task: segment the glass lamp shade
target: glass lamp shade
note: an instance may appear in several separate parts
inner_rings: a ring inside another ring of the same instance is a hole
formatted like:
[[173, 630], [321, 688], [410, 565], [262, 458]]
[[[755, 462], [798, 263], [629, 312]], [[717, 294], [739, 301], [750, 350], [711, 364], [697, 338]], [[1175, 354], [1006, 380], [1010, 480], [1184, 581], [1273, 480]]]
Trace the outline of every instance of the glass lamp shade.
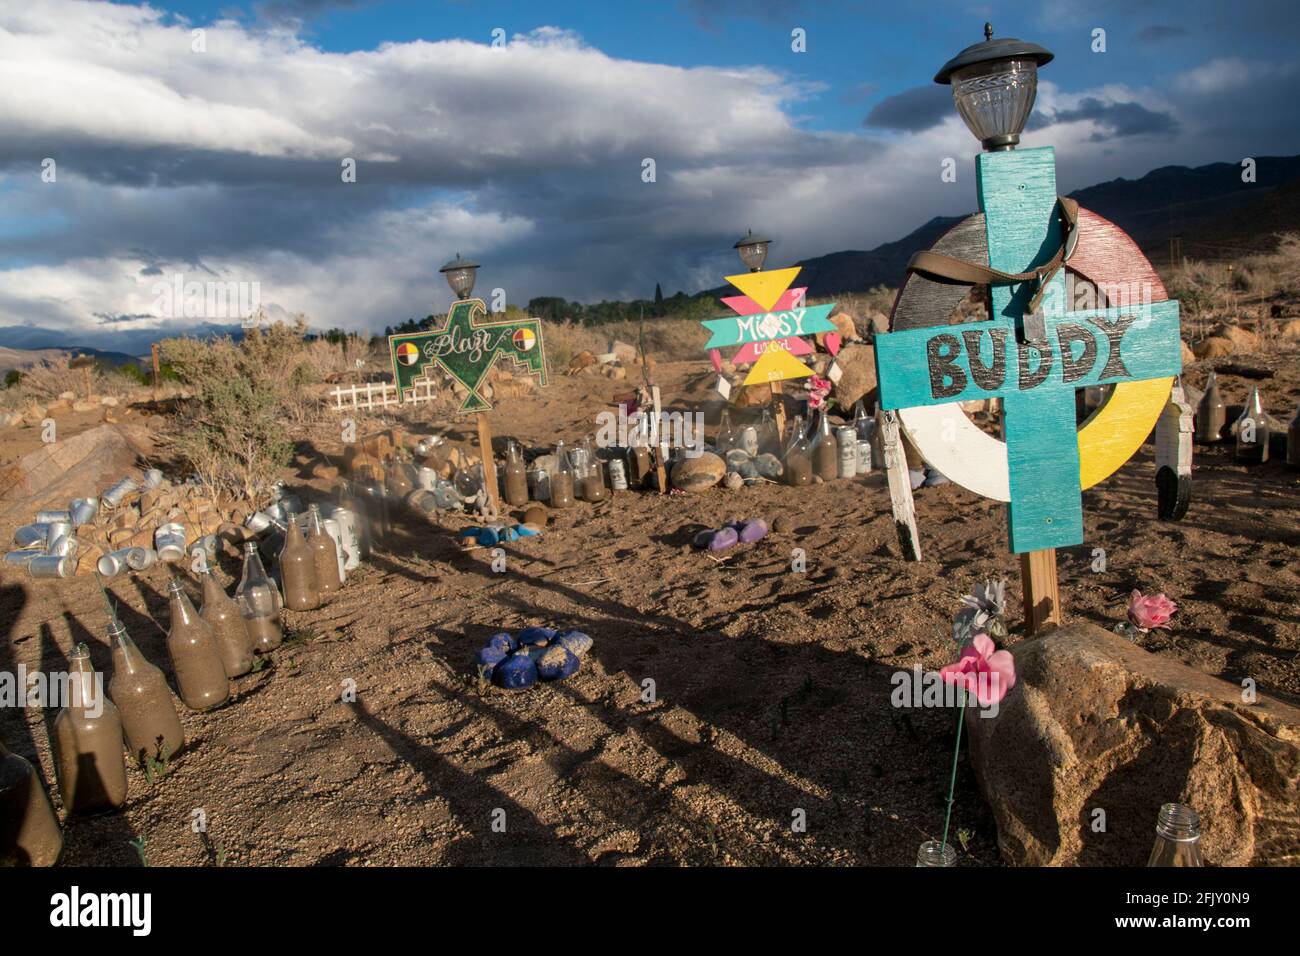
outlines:
[[461, 299], [468, 298], [472, 291], [475, 283], [475, 268], [458, 268], [447, 272], [446, 277], [449, 285], [455, 294]]
[[985, 60], [954, 71], [951, 77], [955, 105], [970, 131], [981, 141], [986, 150], [1004, 150], [1014, 148], [1034, 105], [1037, 87], [1037, 62], [1032, 59], [1013, 59]]
[[751, 230], [748, 234], [734, 245], [742, 261], [752, 272], [761, 270], [765, 262], [770, 240], [754, 236]]

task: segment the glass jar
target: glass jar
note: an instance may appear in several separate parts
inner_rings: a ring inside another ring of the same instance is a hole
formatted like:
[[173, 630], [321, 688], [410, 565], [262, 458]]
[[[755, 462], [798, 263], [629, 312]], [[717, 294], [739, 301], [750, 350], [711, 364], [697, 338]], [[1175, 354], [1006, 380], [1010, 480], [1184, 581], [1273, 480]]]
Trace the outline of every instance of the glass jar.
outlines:
[[1156, 839], [1147, 863], [1148, 867], [1200, 867], [1204, 865], [1200, 849], [1201, 828], [1199, 817], [1191, 807], [1177, 803], [1166, 803], [1159, 810], [1156, 826]]

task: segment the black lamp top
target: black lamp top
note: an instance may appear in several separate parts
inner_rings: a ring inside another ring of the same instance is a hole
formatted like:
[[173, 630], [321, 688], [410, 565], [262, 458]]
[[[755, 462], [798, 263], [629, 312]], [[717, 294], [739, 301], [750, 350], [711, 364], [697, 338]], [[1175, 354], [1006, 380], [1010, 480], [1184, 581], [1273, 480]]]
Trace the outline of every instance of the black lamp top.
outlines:
[[1006, 59], [1033, 59], [1040, 67], [1054, 59], [1054, 54], [1039, 45], [1014, 38], [992, 39], [992, 24], [986, 23], [984, 29], [985, 39], [964, 49], [956, 56], [948, 61], [934, 77], [934, 81], [939, 84], [950, 84], [953, 72], [977, 63]]
[[456, 270], [465, 269], [474, 269], [479, 268], [479, 264], [470, 260], [464, 259], [457, 253], [456, 258], [450, 261], [440, 268], [440, 273], [445, 273]]
[[773, 240], [756, 236], [749, 229], [746, 236], [737, 241], [732, 248], [738, 249], [743, 246], [755, 244], [770, 244]]

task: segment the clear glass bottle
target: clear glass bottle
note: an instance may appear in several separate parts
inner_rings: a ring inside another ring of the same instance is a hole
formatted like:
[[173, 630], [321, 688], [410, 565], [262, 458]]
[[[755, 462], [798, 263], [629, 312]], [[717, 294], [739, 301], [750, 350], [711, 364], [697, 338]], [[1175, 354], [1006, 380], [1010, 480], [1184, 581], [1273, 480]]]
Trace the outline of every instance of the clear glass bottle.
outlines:
[[1201, 826], [1199, 817], [1193, 809], [1185, 805], [1174, 803], [1167, 803], [1160, 808], [1155, 829], [1156, 839], [1148, 863], [1148, 867], [1199, 867], [1204, 865], [1200, 848]]
[[88, 646], [84, 643], [76, 645], [70, 658], [69, 702], [59, 712], [54, 720], [55, 766], [65, 809], [71, 814], [92, 814], [115, 810], [124, 805], [128, 793], [123, 744], [123, 731], [119, 712], [96, 680]]
[[404, 499], [407, 494], [414, 490], [414, 486], [407, 463], [394, 456], [386, 460], [384, 469], [385, 481], [385, 488], [391, 499], [399, 501]]
[[919, 847], [915, 867], [954, 867], [956, 862], [956, 852], [954, 847], [941, 841], [929, 840], [921, 843]]
[[510, 440], [507, 445], [505, 463], [503, 473], [504, 495], [506, 502], [512, 506], [519, 507], [526, 505], [529, 499], [526, 468], [521, 448], [517, 442]]
[[32, 764], [19, 755], [11, 752], [0, 739], [0, 868], [11, 866], [53, 866], [59, 858], [63, 844], [61, 829], [48, 797]]
[[738, 446], [738, 436], [730, 421], [729, 412], [725, 407], [721, 413], [718, 429], [714, 444], [719, 455], [724, 456], [726, 452]]
[[339, 574], [339, 556], [337, 543], [325, 528], [318, 504], [312, 504], [309, 509], [310, 529], [306, 542], [312, 555], [314, 572], [319, 600], [322, 604], [331, 595], [338, 592], [343, 584]]
[[864, 400], [860, 399], [855, 403], [853, 427], [859, 440], [870, 441], [874, 424], [872, 420], [866, 413]]
[[1258, 387], [1253, 387], [1241, 415], [1236, 422], [1235, 457], [1237, 461], [1252, 463], [1263, 463], [1269, 459], [1270, 429], [1263, 409]]
[[249, 673], [253, 664], [253, 653], [251, 641], [240, 609], [231, 599], [217, 579], [213, 570], [209, 568], [204, 574], [202, 580], [202, 604], [200, 615], [211, 629], [227, 676], [233, 678]]
[[839, 466], [839, 446], [831, 426], [825, 404], [818, 411], [811, 443], [814, 473], [825, 481], [832, 481], [838, 476]]
[[568, 452], [563, 441], [559, 441], [555, 450], [556, 466], [550, 482], [551, 502], [551, 507], [558, 509], [572, 507], [574, 500], [574, 490], [575, 478], [574, 471]]
[[1196, 442], [1207, 444], [1216, 443], [1221, 440], [1223, 428], [1226, 423], [1226, 407], [1221, 396], [1215, 372], [1211, 371], [1207, 379], [1205, 389], [1194, 416], [1194, 438]]
[[610, 496], [610, 492], [604, 478], [604, 471], [602, 463], [597, 454], [593, 439], [589, 435], [583, 442], [584, 471], [580, 477], [581, 496], [586, 502], [597, 503], [607, 500]]
[[811, 484], [813, 472], [812, 452], [805, 431], [804, 423], [801, 416], [796, 416], [789, 430], [789, 440], [783, 454], [783, 479], [786, 484], [794, 486], [802, 486]]
[[769, 409], [765, 406], [761, 411], [760, 420], [757, 428], [758, 436], [758, 449], [760, 454], [772, 454], [780, 457], [784, 452], [782, 437]]
[[210, 627], [197, 613], [178, 579], [173, 578], [168, 585], [170, 604], [170, 627], [167, 639], [167, 647], [171, 658], [179, 696], [185, 705], [195, 711], [209, 710], [225, 703], [229, 697], [229, 683], [215, 637]]
[[241, 580], [236, 592], [236, 600], [240, 607], [252, 647], [257, 652], [266, 653], [280, 645], [283, 638], [281, 619], [281, 598], [278, 590], [271, 581], [260, 559], [255, 542], [247, 542], [245, 546], [245, 556]]
[[303, 537], [296, 517], [290, 514], [284, 544], [279, 557], [280, 575], [285, 607], [296, 612], [318, 608], [320, 601], [316, 583], [314, 558]]
[[108, 694], [118, 709], [128, 750], [136, 761], [142, 764], [150, 757], [157, 760], [168, 760], [182, 749], [185, 739], [172, 694], [161, 669], [149, 662], [129, 636], [119, 620], [110, 622], [109, 639], [113, 649], [113, 675], [108, 686]]

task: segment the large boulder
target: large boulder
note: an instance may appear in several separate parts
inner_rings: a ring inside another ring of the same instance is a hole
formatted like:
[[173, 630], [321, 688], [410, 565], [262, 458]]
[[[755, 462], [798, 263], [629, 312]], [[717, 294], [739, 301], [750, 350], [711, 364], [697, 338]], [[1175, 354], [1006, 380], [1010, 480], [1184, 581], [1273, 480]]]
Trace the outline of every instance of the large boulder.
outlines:
[[851, 408], [855, 402], [874, 393], [877, 385], [874, 345], [854, 343], [843, 346], [835, 360], [843, 373], [833, 392], [835, 399], [842, 408]]
[[[1012, 646], [1018, 680], [994, 718], [967, 713], [971, 756], [977, 779], [996, 819], [1002, 856], [1010, 863], [1028, 865], [1144, 865], [1153, 843], [1155, 819], [1162, 803], [1179, 802], [1192, 806], [1202, 818], [1202, 850], [1208, 865], [1266, 865], [1295, 861], [1300, 848], [1300, 710], [1260, 694], [1252, 704], [1244, 702], [1242, 688], [1141, 649], [1119, 636], [1082, 622]], [[1104, 810], [1105, 832], [1094, 832], [1097, 809]]]

